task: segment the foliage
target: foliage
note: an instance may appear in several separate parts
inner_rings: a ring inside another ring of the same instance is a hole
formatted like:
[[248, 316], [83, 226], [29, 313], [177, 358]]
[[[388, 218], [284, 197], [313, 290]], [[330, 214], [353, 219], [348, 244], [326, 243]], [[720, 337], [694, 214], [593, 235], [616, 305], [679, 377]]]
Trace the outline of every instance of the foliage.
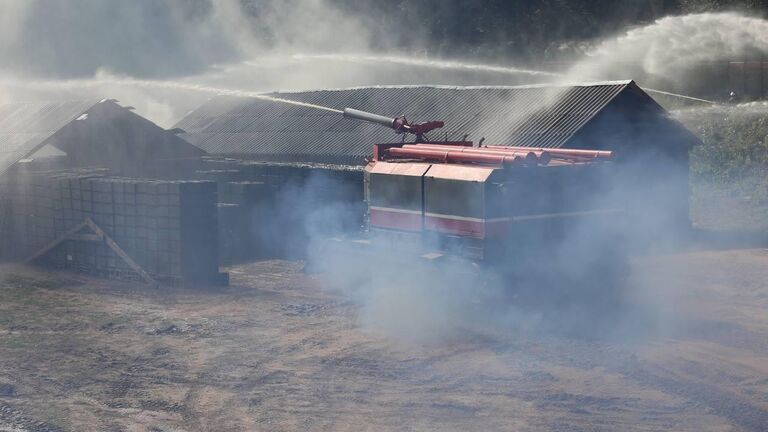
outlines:
[[702, 144], [694, 148], [691, 153], [691, 180], [694, 187], [718, 184], [732, 194], [744, 197], [756, 204], [763, 205], [768, 203], [768, 118], [762, 110], [744, 113], [742, 109], [735, 109], [712, 114], [696, 115], [680, 118], [686, 125], [698, 133], [702, 140]]

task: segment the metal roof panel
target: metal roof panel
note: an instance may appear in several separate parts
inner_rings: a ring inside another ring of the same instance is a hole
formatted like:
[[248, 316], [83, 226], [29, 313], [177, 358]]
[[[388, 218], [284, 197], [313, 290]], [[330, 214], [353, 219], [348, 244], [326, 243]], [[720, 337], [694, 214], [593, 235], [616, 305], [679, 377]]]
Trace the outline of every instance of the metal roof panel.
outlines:
[[[273, 93], [268, 95], [287, 99], [312, 103], [339, 109], [350, 107], [392, 117], [405, 114], [411, 121], [443, 120], [447, 126], [430, 134], [432, 140], [461, 139], [465, 134], [474, 142], [485, 136], [486, 143], [535, 147], [562, 147], [622, 92], [629, 88], [642, 92], [631, 80], [577, 85], [557, 85], [462, 87], [438, 86], [386, 86], [331, 90]], [[229, 155], [244, 152], [257, 160], [264, 154], [289, 162], [307, 162], [361, 159], [371, 154], [374, 143], [398, 141], [401, 137], [378, 125], [346, 119], [340, 115], [310, 108], [252, 98], [218, 96], [196, 110], [176, 125], [192, 136], [202, 133], [215, 135], [234, 134], [231, 140], [205, 139], [203, 149], [214, 154]], [[249, 132], [247, 146], [238, 144], [236, 139], [243, 139], [243, 132]], [[202, 141], [192, 137], [193, 145]], [[233, 115], [239, 120], [224, 120]], [[648, 103], [656, 103], [648, 96]]]
[[31, 102], [0, 104], [0, 174], [2, 174], [18, 161], [28, 157], [44, 146], [46, 141], [66, 125], [78, 118], [100, 102], [96, 101], [67, 101], [65, 102]]

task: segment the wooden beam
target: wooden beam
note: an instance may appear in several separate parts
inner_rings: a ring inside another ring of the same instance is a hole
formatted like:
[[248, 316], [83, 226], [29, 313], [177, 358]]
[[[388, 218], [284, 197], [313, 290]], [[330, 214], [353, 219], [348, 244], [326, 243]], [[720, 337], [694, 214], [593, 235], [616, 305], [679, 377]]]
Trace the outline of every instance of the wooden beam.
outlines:
[[65, 241], [69, 240], [71, 236], [77, 234], [81, 230], [87, 226], [86, 220], [82, 222], [73, 228], [69, 230], [61, 236], [48, 244], [24, 260], [24, 264], [28, 264], [36, 260], [46, 254]]
[[108, 246], [130, 267], [142, 277], [147, 284], [157, 287], [159, 284], [141, 267], [112, 239], [97, 225], [90, 218], [86, 218], [85, 222], [89, 228], [91, 228], [96, 234], [98, 236], [103, 239]]
[[[159, 286], [158, 282], [153, 278], [140, 266], [112, 239], [90, 218], [86, 218], [84, 221], [68, 231], [58, 238], [44, 247], [34, 254], [24, 260], [24, 264], [29, 264], [51, 251], [65, 241], [69, 240], [98, 242], [102, 241], [148, 284], [155, 287]], [[90, 229], [94, 234], [78, 233], [85, 228]]]
[[102, 241], [102, 238], [95, 234], [74, 234], [70, 236], [69, 240], [81, 241], [92, 242], [98, 242]]

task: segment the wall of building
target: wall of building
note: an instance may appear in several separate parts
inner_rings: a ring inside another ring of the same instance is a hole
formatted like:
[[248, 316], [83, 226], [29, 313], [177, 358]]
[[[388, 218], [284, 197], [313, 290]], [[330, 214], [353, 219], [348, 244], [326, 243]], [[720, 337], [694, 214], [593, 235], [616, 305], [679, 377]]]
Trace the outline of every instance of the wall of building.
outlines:
[[[222, 281], [219, 272], [217, 194], [215, 183], [202, 181], [169, 181], [108, 177], [104, 170], [85, 169], [49, 172], [16, 172], [5, 176], [0, 184], [0, 250], [4, 259], [19, 261], [31, 256], [89, 217], [147, 272], [158, 280], [174, 283], [210, 284]], [[138, 278], [137, 274], [103, 242], [66, 241], [38, 260], [52, 266], [111, 276]]]
[[213, 159], [208, 161], [206, 169], [198, 171], [197, 178], [214, 181], [218, 184], [219, 201], [220, 247], [223, 263], [231, 263], [253, 259], [283, 258], [302, 259], [309, 244], [318, 236], [330, 236], [340, 232], [352, 232], [362, 227], [366, 211], [363, 194], [363, 172], [358, 168], [303, 164], [261, 163], [229, 159]]

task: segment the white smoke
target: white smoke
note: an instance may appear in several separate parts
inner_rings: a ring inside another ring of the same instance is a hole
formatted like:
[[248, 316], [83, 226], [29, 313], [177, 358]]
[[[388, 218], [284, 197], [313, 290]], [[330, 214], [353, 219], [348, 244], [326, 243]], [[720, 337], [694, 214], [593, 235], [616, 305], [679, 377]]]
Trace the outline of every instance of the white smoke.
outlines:
[[[475, 65], [387, 53], [383, 56], [371, 54], [370, 22], [344, 13], [323, 0], [261, 1], [257, 10], [245, 11], [238, 0], [164, 1], [126, 1], [78, 0], [55, 2], [40, 0], [7, 0], [0, 2], [0, 96], [6, 100], [34, 99], [115, 98], [163, 126], [168, 126], [220, 90], [254, 92], [386, 84], [515, 84], [554, 79], [546, 73], [496, 65]], [[567, 81], [634, 78], [651, 82], [683, 82], [699, 62], [731, 59], [768, 51], [768, 21], [730, 13], [669, 17], [602, 42], [568, 74]], [[440, 336], [481, 319], [487, 310], [473, 306], [493, 304], [497, 292], [493, 290], [478, 299], [476, 287], [460, 283], [441, 288], [422, 275], [404, 282], [396, 278], [374, 279], [363, 296], [364, 323], [398, 335], [416, 335], [420, 331], [427, 337]], [[556, 99], [555, 95], [542, 99], [542, 105]]]
[[669, 82], [679, 85], [692, 78], [697, 68], [710, 62], [723, 62], [755, 58], [768, 52], [768, 21], [735, 13], [704, 13], [688, 15], [664, 17], [649, 25], [633, 29], [616, 37], [607, 39], [600, 43], [569, 71], [568, 76], [572, 79], [581, 80], [633, 78], [649, 84]]
[[[320, 49], [339, 50], [361, 50], [368, 45], [367, 31], [360, 21], [346, 16], [325, 0], [282, 1], [272, 0], [255, 3], [257, 9], [246, 11], [240, 0], [172, 0], [161, 2], [142, 0], [130, 1], [74, 0], [58, 2], [39, 0], [7, 0], [0, 3], [0, 101], [116, 98], [162, 126], [169, 126], [212, 96], [209, 87], [218, 86], [226, 90], [269, 91], [281, 88], [302, 88], [319, 87], [332, 76], [354, 76], [356, 72], [326, 63], [314, 65], [290, 57], [294, 51], [313, 52]], [[146, 86], [149, 81], [157, 84], [164, 80], [168, 85]]]
[[247, 93], [389, 84], [513, 84], [546, 79], [548, 75], [514, 68], [486, 67], [392, 55], [380, 59], [370, 53], [372, 23], [364, 18], [349, 15], [326, 0], [274, 0], [246, 3], [235, 0], [210, 0], [157, 2], [142, 0], [128, 2], [93, 0], [75, 0], [51, 3], [40, 0], [7, 0], [0, 4], [0, 101], [46, 99], [114, 98], [164, 127], [168, 127], [215, 94], [211, 89], [222, 89], [224, 93], [239, 91]]
[[[82, 98], [116, 98], [163, 126], [169, 126], [212, 95], [207, 92], [175, 88], [155, 89], [137, 88], [124, 78], [164, 80], [190, 85], [256, 92], [390, 84], [509, 85], [549, 81], [572, 82], [630, 78], [650, 86], [675, 89], [694, 79], [697, 66], [704, 62], [738, 59], [768, 51], [768, 21], [732, 13], [713, 13], [668, 17], [601, 42], [563, 77], [540, 71], [497, 65], [469, 64], [395, 53], [371, 54], [371, 22], [362, 17], [353, 17], [324, 0], [267, 1], [248, 4], [251, 9], [245, 11], [241, 2], [234, 0], [211, 1], [123, 2], [84, 0], [51, 3], [40, 0], [8, 0], [0, 3], [0, 77], [7, 78], [0, 85], [0, 100]], [[61, 89], [51, 84], [51, 79], [68, 79]], [[48, 85], [37, 87], [35, 80], [48, 80]]]

